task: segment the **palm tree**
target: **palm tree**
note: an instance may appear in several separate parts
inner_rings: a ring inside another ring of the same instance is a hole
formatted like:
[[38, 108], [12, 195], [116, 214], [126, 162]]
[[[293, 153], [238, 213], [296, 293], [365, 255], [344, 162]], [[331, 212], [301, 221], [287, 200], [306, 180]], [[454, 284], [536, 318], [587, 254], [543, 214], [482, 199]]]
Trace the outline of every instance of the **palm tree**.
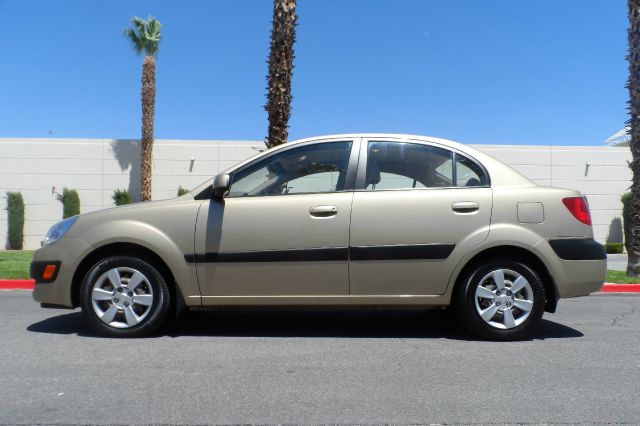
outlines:
[[630, 165], [633, 175], [631, 188], [632, 198], [632, 205], [631, 212], [632, 222], [631, 226], [632, 238], [628, 255], [627, 276], [640, 276], [640, 0], [628, 0], [628, 17], [629, 21], [628, 38], [628, 53], [627, 58], [629, 65], [629, 75], [627, 86], [629, 93], [628, 109], [630, 116], [627, 124], [630, 128], [630, 147], [632, 154], [632, 161]]
[[296, 0], [274, 0], [273, 24], [270, 47], [267, 102], [264, 109], [268, 112], [269, 125], [266, 146], [271, 147], [287, 142], [288, 136], [288, 130], [291, 111], [291, 81], [294, 67], [293, 63], [294, 55], [293, 47], [295, 42], [295, 28], [297, 19], [296, 10]]
[[140, 197], [142, 201], [151, 201], [152, 157], [154, 134], [155, 98], [156, 90], [155, 78], [156, 58], [162, 35], [161, 31], [162, 25], [158, 20], [151, 16], [146, 20], [134, 16], [131, 20], [132, 27], [125, 30], [125, 35], [131, 42], [136, 53], [145, 55], [143, 64], [141, 97], [142, 109], [141, 167], [141, 192]]

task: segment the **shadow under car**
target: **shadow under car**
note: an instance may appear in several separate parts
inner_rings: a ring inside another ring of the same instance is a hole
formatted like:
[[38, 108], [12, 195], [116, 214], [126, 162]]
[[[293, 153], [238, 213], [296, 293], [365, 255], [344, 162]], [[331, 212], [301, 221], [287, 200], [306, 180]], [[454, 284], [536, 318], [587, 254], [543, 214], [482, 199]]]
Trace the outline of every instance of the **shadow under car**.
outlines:
[[[224, 308], [215, 310], [187, 311], [151, 337], [213, 336], [234, 337], [311, 337], [360, 338], [421, 338], [432, 339], [439, 338], [459, 340], [476, 340], [458, 322], [454, 314], [448, 310], [429, 310], [418, 308]], [[75, 334], [88, 337], [97, 337], [84, 323], [81, 312], [77, 311], [59, 315], [34, 323], [27, 327], [28, 331], [39, 333], [64, 334]], [[570, 327], [544, 319], [529, 340], [541, 340], [553, 338], [569, 338], [582, 337], [583, 333]]]

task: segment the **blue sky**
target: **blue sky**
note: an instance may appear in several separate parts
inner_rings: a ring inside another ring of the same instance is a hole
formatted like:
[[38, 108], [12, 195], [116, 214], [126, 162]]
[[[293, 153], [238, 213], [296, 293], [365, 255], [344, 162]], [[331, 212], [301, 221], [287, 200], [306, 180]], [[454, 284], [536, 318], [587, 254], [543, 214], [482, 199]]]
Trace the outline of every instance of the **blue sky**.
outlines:
[[[293, 86], [294, 97], [290, 139], [341, 132], [395, 132], [438, 136], [467, 143], [500, 144], [602, 145], [603, 140], [623, 127], [626, 114], [626, 0], [538, 0], [531, 2], [508, 0], [416, 0], [412, 1], [352, 0], [298, 0], [299, 23]], [[164, 35], [158, 59], [157, 80], [156, 138], [264, 140], [267, 124], [264, 106], [272, 4], [271, 0], [197, 1], [104, 1], [0, 0], [0, 137], [63, 137], [138, 138], [140, 134], [140, 78], [142, 58], [137, 57], [121, 33], [131, 16], [155, 16], [164, 24]]]

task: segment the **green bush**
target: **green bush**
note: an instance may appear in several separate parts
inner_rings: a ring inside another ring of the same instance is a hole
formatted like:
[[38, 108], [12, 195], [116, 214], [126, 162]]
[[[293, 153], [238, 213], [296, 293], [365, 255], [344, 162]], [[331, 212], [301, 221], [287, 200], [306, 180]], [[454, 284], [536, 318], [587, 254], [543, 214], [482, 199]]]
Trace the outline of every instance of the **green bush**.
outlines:
[[627, 192], [621, 196], [621, 201], [623, 205], [622, 214], [623, 218], [624, 238], [624, 244], [628, 253], [630, 252], [630, 247], [632, 239], [632, 231], [631, 233], [632, 226], [631, 209], [632, 199], [631, 201], [632, 196], [631, 192]]
[[611, 254], [619, 254], [623, 253], [623, 249], [624, 245], [623, 243], [606, 243], [605, 246], [606, 253]]
[[181, 196], [189, 192], [189, 190], [184, 188], [181, 186], [180, 185], [177, 192], [177, 196]]
[[8, 231], [9, 249], [22, 250], [23, 246], [24, 232], [24, 221], [25, 211], [23, 199], [20, 192], [6, 192], [7, 200], [8, 222]]
[[117, 189], [115, 189], [112, 198], [116, 206], [126, 205], [127, 204], [131, 204], [133, 201], [132, 196], [129, 192], [129, 191], [122, 189], [123, 190]]
[[63, 206], [63, 219], [65, 219], [80, 214], [80, 200], [77, 191], [64, 187], [62, 194], [57, 194], [57, 199], [62, 202]]

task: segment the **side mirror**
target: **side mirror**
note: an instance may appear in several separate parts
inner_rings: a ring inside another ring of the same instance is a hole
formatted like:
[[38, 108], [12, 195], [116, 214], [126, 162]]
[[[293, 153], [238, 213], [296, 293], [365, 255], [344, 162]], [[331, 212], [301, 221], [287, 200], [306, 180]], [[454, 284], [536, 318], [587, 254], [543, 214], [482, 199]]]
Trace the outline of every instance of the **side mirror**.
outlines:
[[223, 173], [216, 176], [213, 180], [212, 186], [213, 190], [213, 195], [214, 199], [221, 200], [225, 197], [224, 196], [229, 189], [230, 185], [230, 178], [229, 174]]

